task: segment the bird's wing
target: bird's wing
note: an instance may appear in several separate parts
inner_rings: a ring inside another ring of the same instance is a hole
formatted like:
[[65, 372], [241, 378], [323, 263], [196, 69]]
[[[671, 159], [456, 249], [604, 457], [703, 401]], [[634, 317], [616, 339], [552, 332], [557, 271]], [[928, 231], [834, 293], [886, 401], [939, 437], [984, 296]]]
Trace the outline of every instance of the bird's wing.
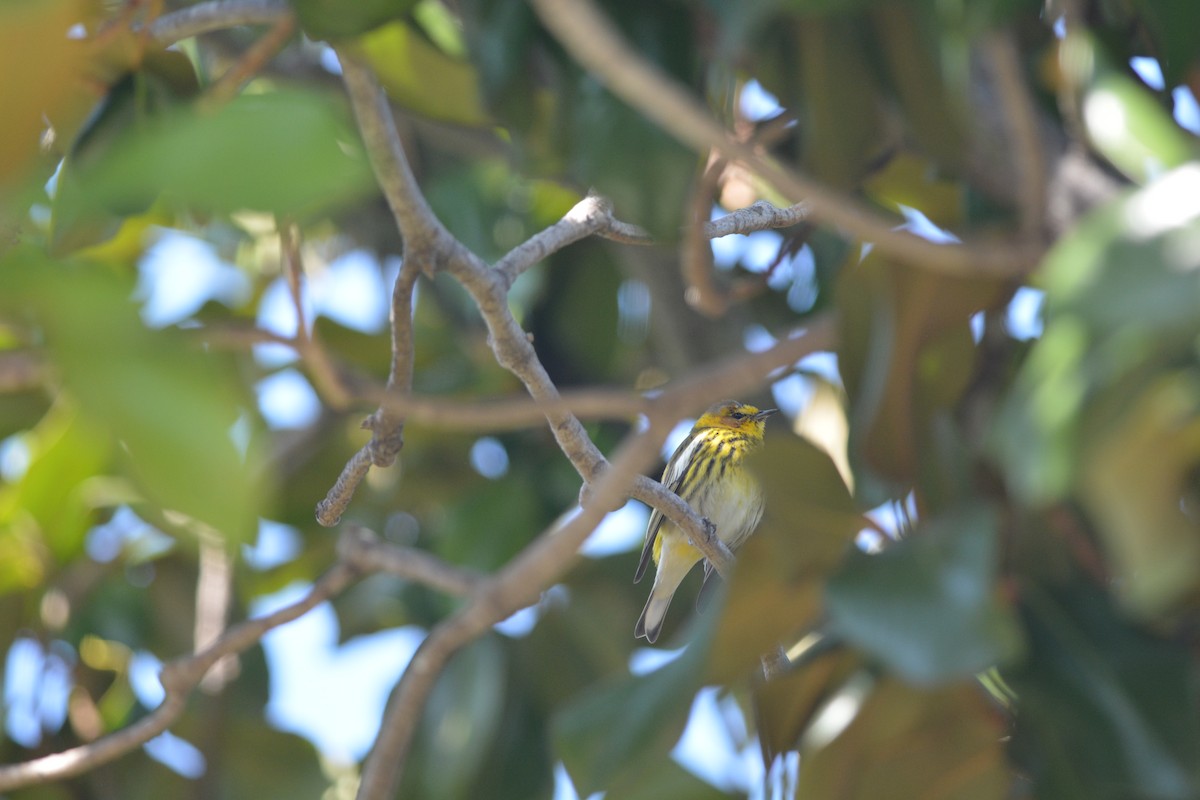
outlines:
[[[662, 476], [661, 483], [677, 495], [686, 471], [686, 467], [693, 455], [694, 448], [699, 442], [693, 430], [678, 446], [669, 460]], [[645, 534], [643, 548], [634, 578], [635, 584], [641, 580], [651, 560], [655, 541], [665, 518], [658, 509], [652, 509]]]

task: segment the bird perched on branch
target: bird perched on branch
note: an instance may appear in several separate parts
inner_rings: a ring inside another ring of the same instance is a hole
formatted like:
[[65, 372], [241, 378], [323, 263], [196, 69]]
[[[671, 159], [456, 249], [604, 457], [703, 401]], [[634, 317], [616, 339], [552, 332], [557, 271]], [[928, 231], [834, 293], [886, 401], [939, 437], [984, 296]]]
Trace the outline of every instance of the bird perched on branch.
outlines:
[[[718, 538], [732, 550], [744, 542], [754, 530], [762, 516], [763, 500], [759, 484], [745, 467], [745, 457], [763, 443], [766, 420], [776, 409], [761, 410], [754, 406], [733, 401], [722, 401], [709, 408], [699, 419], [668, 461], [661, 480], [664, 486], [674, 492], [714, 527]], [[635, 627], [635, 637], [645, 637], [651, 644], [657, 640], [672, 596], [688, 573], [703, 556], [689, 541], [687, 535], [655, 509], [650, 516], [634, 583], [641, 580], [652, 557], [657, 567], [654, 583], [644, 609]]]

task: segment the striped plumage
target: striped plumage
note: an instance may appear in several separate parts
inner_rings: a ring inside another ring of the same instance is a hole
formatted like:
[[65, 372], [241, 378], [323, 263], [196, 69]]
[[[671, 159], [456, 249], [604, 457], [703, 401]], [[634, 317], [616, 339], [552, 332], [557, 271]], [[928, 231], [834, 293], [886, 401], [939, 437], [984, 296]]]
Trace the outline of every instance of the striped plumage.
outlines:
[[[744, 465], [745, 456], [763, 442], [766, 419], [775, 409], [761, 411], [753, 406], [731, 401], [724, 401], [713, 406], [702, 415], [667, 463], [661, 481], [714, 526], [718, 537], [731, 549], [736, 549], [753, 531], [761, 518], [763, 503], [760, 487]], [[641, 580], [652, 558], [657, 566], [655, 580], [648, 600], [635, 628], [635, 636], [643, 636], [651, 643], [656, 642], [673, 595], [684, 578], [702, 557], [679, 529], [655, 509], [648, 522], [641, 558], [635, 576], [635, 583]]]

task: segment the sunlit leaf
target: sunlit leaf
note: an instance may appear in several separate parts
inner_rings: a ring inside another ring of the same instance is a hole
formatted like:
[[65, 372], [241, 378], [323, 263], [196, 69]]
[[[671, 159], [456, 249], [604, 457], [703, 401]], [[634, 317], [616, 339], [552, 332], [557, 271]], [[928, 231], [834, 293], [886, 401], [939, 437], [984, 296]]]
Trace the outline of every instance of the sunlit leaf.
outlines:
[[956, 182], [938, 178], [930, 163], [909, 154], [903, 153], [887, 161], [887, 166], [869, 178], [864, 187], [870, 196], [882, 204], [895, 208], [902, 205], [917, 209], [938, 226], [953, 228], [962, 224], [965, 215], [966, 200], [962, 185]]
[[363, 36], [356, 47], [376, 71], [389, 96], [399, 105], [424, 116], [464, 125], [483, 125], [489, 123], [489, 116], [482, 106], [475, 69], [470, 63], [446, 54], [403, 22], [392, 22]]
[[1200, 234], [1200, 211], [1191, 200], [1200, 189], [1200, 167], [1189, 163], [1144, 188], [1121, 197], [1090, 215], [1071, 235], [1062, 239], [1046, 259], [1043, 271], [1046, 328], [1042, 339], [1034, 346], [998, 416], [990, 444], [1004, 463], [1010, 487], [1026, 502], [1042, 503], [1062, 497], [1078, 481], [1086, 434], [1105, 432], [1118, 423], [1133, 399], [1159, 373], [1193, 363], [1195, 337], [1200, 331], [1193, 299], [1200, 288], [1200, 264], [1192, 244]]
[[358, 35], [377, 27], [390, 20], [402, 17], [416, 4], [417, 0], [290, 0], [302, 28], [313, 39], [333, 39]]
[[257, 451], [241, 452], [234, 438], [233, 425], [247, 413], [229, 364], [199, 352], [175, 330], [150, 331], [142, 325], [128, 297], [130, 287], [102, 272], [50, 263], [26, 250], [0, 264], [0, 272], [16, 291], [8, 297], [36, 310], [45, 329], [53, 359], [82, 413], [108, 428], [123, 444], [131, 473], [148, 497], [164, 509], [174, 510], [205, 523], [233, 539], [245, 539], [256, 532], [258, 511], [266, 502]]
[[1112, 561], [1117, 593], [1133, 612], [1143, 617], [1169, 612], [1183, 598], [1191, 596], [1200, 586], [1200, 532], [1180, 501], [1194, 466], [1200, 462], [1200, 376], [1187, 373], [1166, 375], [1148, 385], [1121, 417], [1108, 425], [1096, 426], [1083, 460], [1081, 479], [1082, 498], [1092, 511]]
[[297, 215], [313, 214], [363, 196], [371, 184], [371, 172], [356, 135], [349, 126], [345, 110], [320, 93], [282, 90], [267, 93], [241, 95], [213, 113], [189, 108], [165, 114], [138, 129], [127, 132], [100, 161], [77, 173], [86, 208], [105, 209], [141, 208], [160, 193], [172, 201], [192, 210], [229, 212], [250, 209]]
[[1142, 85], [1124, 75], [1113, 72], [1103, 72], [1089, 88], [1083, 100], [1083, 118], [1094, 146], [1119, 169], [1134, 181], [1145, 182], [1200, 155], [1200, 149], [1193, 138], [1185, 133]]
[[[85, 534], [94, 522], [95, 509], [87, 492], [87, 482], [104, 472], [109, 465], [114, 444], [108, 432], [67, 403], [62, 403], [54, 408], [25, 439], [29, 452], [29, 466], [18, 482], [11, 486], [0, 486], [0, 530], [14, 524], [35, 524], [40, 534], [40, 540], [60, 563], [66, 563], [80, 554]], [[18, 523], [17, 515], [27, 519]]]

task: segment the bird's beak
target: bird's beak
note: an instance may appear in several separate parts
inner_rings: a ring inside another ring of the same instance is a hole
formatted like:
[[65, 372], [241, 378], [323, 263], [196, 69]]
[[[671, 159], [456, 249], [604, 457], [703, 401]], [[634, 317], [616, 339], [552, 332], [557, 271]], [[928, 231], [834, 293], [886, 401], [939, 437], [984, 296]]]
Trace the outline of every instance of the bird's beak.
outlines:
[[753, 415], [753, 419], [761, 421], [764, 420], [774, 414], [777, 413], [778, 409], [765, 409]]

